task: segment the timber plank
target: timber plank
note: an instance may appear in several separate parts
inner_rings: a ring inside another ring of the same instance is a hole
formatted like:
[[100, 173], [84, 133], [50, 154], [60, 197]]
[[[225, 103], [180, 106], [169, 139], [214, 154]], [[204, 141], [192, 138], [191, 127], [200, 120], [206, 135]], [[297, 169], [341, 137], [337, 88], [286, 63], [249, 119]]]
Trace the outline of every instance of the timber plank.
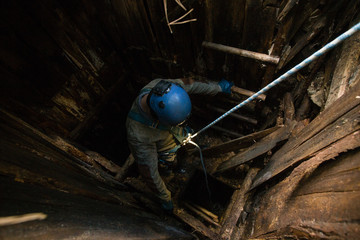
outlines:
[[[255, 225], [260, 225], [255, 230], [255, 236], [268, 232], [279, 231], [283, 223], [286, 227], [292, 219], [297, 216], [296, 214], [289, 218], [285, 214], [290, 211], [289, 206], [297, 196], [302, 195], [305, 197], [305, 193], [312, 189], [312, 193], [324, 193], [324, 191], [316, 191], [329, 183], [318, 181], [324, 176], [328, 176], [336, 174], [340, 168], [340, 173], [353, 168], [359, 165], [359, 151], [355, 150], [345, 154], [339, 154], [360, 146], [359, 136], [360, 132], [358, 131], [334, 143], [330, 146], [322, 150], [309, 160], [305, 161], [295, 168], [289, 176], [273, 187], [269, 189], [260, 202], [256, 215]], [[334, 182], [338, 188], [334, 191], [329, 187], [327, 192], [346, 192], [350, 188], [338, 182]], [[315, 212], [319, 212], [323, 211], [321, 206], [315, 206], [316, 198], [314, 198], [314, 207], [310, 206], [307, 211]], [[327, 219], [322, 219], [320, 213], [316, 218], [316, 222], [323, 221]], [[357, 180], [352, 185], [352, 189], [356, 189]], [[306, 211], [306, 209], [293, 209], [296, 211]], [[335, 158], [335, 160], [329, 160]]]
[[320, 177], [316, 176], [313, 181], [317, 183], [305, 188], [303, 188], [297, 192], [297, 196], [307, 195], [316, 193], [333, 192], [360, 191], [360, 187], [358, 181], [360, 178], [360, 172], [358, 167], [357, 169], [353, 169], [348, 171], [336, 174], [323, 176]]
[[[260, 172], [253, 184], [252, 189], [258, 186], [262, 183], [286, 169], [297, 162], [302, 160], [310, 156], [321, 149], [342, 138], [349, 134], [353, 133], [360, 128], [359, 120], [360, 114], [360, 104], [335, 122], [331, 124], [325, 128], [319, 133], [314, 136], [310, 139], [303, 141], [301, 145], [291, 149], [284, 153], [281, 148], [277, 153], [276, 152], [270, 160], [269, 164]], [[280, 150], [283, 155], [279, 155]], [[299, 139], [294, 137], [295, 141]], [[304, 128], [305, 130], [308, 128]]]
[[[297, 211], [296, 218], [304, 220], [321, 219], [328, 222], [337, 222], [348, 221], [352, 219], [359, 219], [360, 215], [360, 205], [358, 200], [360, 197], [360, 191], [352, 191], [346, 192], [342, 191], [340, 192], [332, 192], [316, 193], [305, 195], [298, 196], [292, 200], [288, 208], [289, 212], [287, 213], [292, 216], [291, 211]], [[316, 211], [311, 211], [311, 209], [319, 209]]]
[[211, 230], [207, 227], [200, 221], [199, 220], [188, 213], [183, 209], [175, 209], [174, 212], [174, 214], [184, 222], [193, 228], [197, 231], [198, 231], [205, 236], [209, 238], [214, 240], [219, 238], [218, 237], [217, 234], [216, 234]]
[[282, 127], [280, 126], [276, 126], [262, 131], [257, 132], [235, 139], [203, 150], [202, 152], [204, 156], [218, 156], [218, 155], [248, 147], [258, 140], [270, 134], [280, 128]]
[[246, 150], [236, 155], [230, 159], [223, 163], [218, 167], [217, 172], [221, 172], [233, 167], [237, 166], [251, 160], [256, 157], [260, 156], [260, 155], [265, 153], [273, 148], [280, 142], [287, 139], [291, 133], [291, 132], [295, 125], [295, 123], [286, 126], [281, 128], [268, 135], [258, 142], [254, 144]]

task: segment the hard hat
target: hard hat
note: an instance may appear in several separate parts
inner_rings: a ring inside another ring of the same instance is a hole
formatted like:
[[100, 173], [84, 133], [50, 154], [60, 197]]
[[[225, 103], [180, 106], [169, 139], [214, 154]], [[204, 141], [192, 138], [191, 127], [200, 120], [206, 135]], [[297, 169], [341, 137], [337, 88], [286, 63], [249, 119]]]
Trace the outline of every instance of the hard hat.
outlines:
[[173, 126], [182, 124], [190, 115], [192, 106], [191, 103], [190, 98], [186, 91], [178, 84], [170, 82], [164, 80], [160, 80], [150, 92], [148, 99], [148, 103], [153, 114], [158, 119], [160, 123]]

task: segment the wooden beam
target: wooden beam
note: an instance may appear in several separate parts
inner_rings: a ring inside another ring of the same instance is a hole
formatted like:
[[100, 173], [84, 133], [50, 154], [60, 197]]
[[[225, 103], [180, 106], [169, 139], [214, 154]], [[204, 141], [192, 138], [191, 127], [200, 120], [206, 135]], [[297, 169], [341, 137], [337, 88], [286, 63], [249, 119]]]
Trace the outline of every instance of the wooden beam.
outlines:
[[121, 182], [122, 181], [124, 180], [127, 173], [130, 167], [134, 164], [135, 160], [132, 154], [130, 154], [125, 162], [121, 168], [120, 172], [115, 176], [115, 180], [116, 179]]
[[[244, 95], [249, 97], [255, 94], [255, 92], [248, 90], [244, 89], [234, 86], [233, 87], [232, 85], [231, 90], [233, 93], [237, 93], [241, 95]], [[266, 97], [266, 95], [264, 94], [260, 94], [257, 98], [263, 101], [265, 101]]]
[[289, 0], [283, 9], [278, 16], [277, 21], [280, 22], [286, 17], [293, 7], [299, 3], [299, 0]]
[[[234, 113], [230, 113], [229, 116], [230, 116], [237, 119], [241, 121], [244, 121], [250, 123], [254, 125], [257, 125], [257, 120], [252, 118], [248, 117], [238, 114]], [[211, 110], [215, 111], [219, 113], [226, 113], [227, 111], [227, 110], [216, 107], [211, 105], [207, 105], [207, 108]]]
[[217, 234], [207, 227], [199, 220], [188, 213], [183, 209], [175, 209], [174, 211], [174, 215], [181, 219], [184, 222], [190, 226], [203, 235], [209, 238], [214, 240], [218, 239], [218, 238]]
[[276, 126], [262, 131], [256, 132], [227, 142], [208, 148], [203, 150], [202, 152], [204, 156], [208, 156], [212, 157], [215, 156], [229, 152], [238, 150], [242, 148], [245, 148], [250, 146], [260, 139], [266, 136], [280, 128], [282, 126]]
[[290, 135], [292, 130], [295, 126], [295, 121], [294, 124], [289, 125], [282, 127], [274, 132], [265, 137], [258, 142], [254, 144], [246, 150], [236, 155], [230, 159], [222, 163], [218, 168], [216, 172], [221, 172], [249, 161], [269, 151], [273, 148], [280, 142], [287, 139]]
[[218, 223], [219, 221], [219, 220], [218, 216], [206, 209], [196, 204], [192, 203], [190, 204], [195, 207], [197, 209], [213, 219], [214, 221]]
[[74, 161], [74, 163], [93, 176], [94, 178], [111, 185], [119, 187], [120, 186], [126, 188], [126, 186], [122, 184], [117, 181], [107, 172], [103, 171], [100, 167], [96, 167], [97, 163], [92, 159], [77, 149], [67, 150], [66, 151], [67, 147], [62, 146], [54, 139], [46, 135], [37, 129], [28, 124], [22, 120], [4, 110], [0, 108], [0, 120], [8, 123], [8, 126], [12, 125], [21, 130], [25, 134], [30, 134], [36, 137], [40, 142], [54, 150], [63, 154], [70, 159]]
[[249, 58], [258, 60], [264, 62], [272, 63], [273, 64], [277, 64], [279, 61], [279, 57], [271, 56], [270, 56], [266, 54], [254, 52], [246, 50], [233, 47], [227, 46], [220, 44], [209, 42], [204, 41], [201, 46], [211, 49], [236, 55]]
[[251, 168], [248, 172], [239, 190], [235, 190], [233, 194], [227, 209], [226, 212], [220, 232], [221, 239], [225, 239], [223, 240], [229, 239], [232, 233], [234, 228], [235, 228], [241, 213], [242, 212], [248, 197], [247, 191], [250, 189], [252, 182], [257, 173], [258, 173], [259, 169], [255, 168]]
[[222, 227], [221, 226], [220, 224], [216, 222], [208, 216], [201, 211], [197, 209], [193, 206], [190, 204], [186, 202], [184, 202], [184, 205], [188, 208], [193, 212], [195, 213], [207, 222], [214, 225], [218, 227]]
[[285, 126], [279, 129], [265, 137], [260, 141], [256, 143], [243, 152], [239, 153], [219, 166], [217, 171], [223, 171], [236, 166], [244, 163], [269, 151], [273, 148], [280, 142], [287, 139], [297, 124], [298, 123], [292, 119], [294, 119], [295, 111], [291, 95], [290, 93], [286, 93], [283, 100], [284, 104], [284, 110]]
[[280, 156], [276, 154], [271, 158], [269, 163], [262, 171], [259, 175], [254, 184], [253, 188], [259, 185], [273, 176], [279, 173], [298, 162], [311, 156], [318, 151], [322, 149], [357, 130], [360, 129], [360, 125], [358, 124], [358, 120], [360, 116], [360, 105], [353, 109], [345, 115], [333, 123], [328, 126], [322, 131], [307, 141], [302, 143], [299, 147], [292, 149], [284, 154]]
[[113, 173], [118, 174], [121, 170], [120, 166], [117, 165], [110, 160], [109, 160], [102, 156], [98, 153], [91, 151], [85, 151], [87, 152], [82, 151], [69, 142], [60, 137], [56, 136], [55, 138], [54, 136], [53, 142], [57, 147], [66, 152], [80, 159], [93, 165], [99, 164], [100, 165], [104, 168]]

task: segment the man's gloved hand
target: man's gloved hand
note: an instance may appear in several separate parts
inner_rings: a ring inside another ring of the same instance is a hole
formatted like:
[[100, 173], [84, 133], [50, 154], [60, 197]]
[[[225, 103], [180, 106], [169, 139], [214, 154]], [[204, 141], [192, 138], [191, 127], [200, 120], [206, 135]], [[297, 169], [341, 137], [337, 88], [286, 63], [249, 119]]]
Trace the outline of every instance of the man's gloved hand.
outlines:
[[230, 82], [224, 79], [220, 79], [222, 80], [217, 84], [221, 87], [222, 91], [222, 92], [230, 94], [231, 92], [231, 87], [235, 84], [232, 82]]
[[187, 138], [188, 134], [190, 134], [194, 133], [194, 130], [189, 127], [190, 126], [186, 126], [182, 127], [178, 126], [177, 127], [173, 127], [170, 131], [179, 143], [182, 144], [185, 139]]

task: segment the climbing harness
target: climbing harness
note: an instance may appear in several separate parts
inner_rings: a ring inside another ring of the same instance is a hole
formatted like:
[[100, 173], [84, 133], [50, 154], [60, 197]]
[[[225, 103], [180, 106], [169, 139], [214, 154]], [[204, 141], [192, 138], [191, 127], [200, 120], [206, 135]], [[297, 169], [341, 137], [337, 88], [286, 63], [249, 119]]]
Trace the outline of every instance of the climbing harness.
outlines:
[[210, 191], [208, 184], [206, 169], [203, 161], [202, 152], [200, 148], [196, 143], [191, 140], [227, 116], [231, 113], [237, 110], [246, 104], [250, 102], [273, 87], [277, 85], [284, 80], [301, 69], [308, 65], [308, 64], [321, 56], [355, 33], [360, 30], [360, 22], [359, 22], [347, 31], [339, 36], [335, 39], [316, 52], [291, 69], [257, 92], [236, 106], [231, 109], [209, 124], [194, 134], [188, 134], [188, 137], [183, 141], [183, 145], [190, 143], [194, 145], [198, 148], [200, 155], [201, 162], [204, 170], [207, 187], [209, 193], [209, 197], [211, 196]]

